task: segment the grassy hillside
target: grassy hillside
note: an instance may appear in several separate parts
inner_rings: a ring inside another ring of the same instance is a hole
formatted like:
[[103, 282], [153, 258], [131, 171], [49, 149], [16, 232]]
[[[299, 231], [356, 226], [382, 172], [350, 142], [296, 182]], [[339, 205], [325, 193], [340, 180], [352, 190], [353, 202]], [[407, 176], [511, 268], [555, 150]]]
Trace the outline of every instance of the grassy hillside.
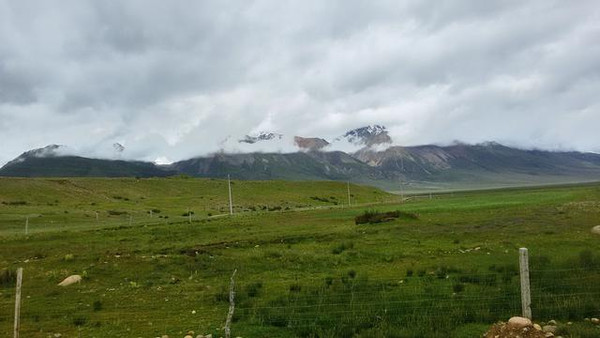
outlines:
[[[286, 211], [285, 206], [300, 207], [332, 204], [317, 199], [344, 200], [344, 183], [235, 182], [234, 189], [244, 209], [259, 205], [282, 206], [275, 212], [249, 212], [232, 217], [195, 217], [190, 225], [181, 214], [187, 210], [187, 201], [195, 195], [194, 204], [218, 213], [225, 205], [226, 183], [216, 180], [157, 179], [141, 180], [52, 179], [21, 180], [1, 180], [0, 205], [0, 267], [12, 270], [19, 266], [25, 267], [22, 336], [41, 337], [60, 332], [65, 336], [97, 337], [183, 335], [189, 330], [221, 337], [228, 306], [229, 277], [236, 268], [236, 309], [231, 334], [244, 337], [408, 337], [479, 337], [490, 324], [520, 312], [517, 266], [518, 247], [529, 247], [531, 258], [534, 319], [541, 321], [556, 319], [562, 324], [571, 319], [574, 325], [558, 325], [563, 336], [596, 337], [600, 330], [582, 318], [600, 315], [600, 236], [591, 234], [589, 228], [600, 223], [600, 184], [460, 193], [411, 198], [403, 204], [386, 203], [378, 206]], [[9, 335], [12, 323], [11, 310], [15, 292], [5, 272], [0, 297], [0, 335]], [[403, 217], [383, 223], [356, 225], [353, 218], [372, 208], [381, 211], [401, 210], [416, 217]], [[22, 216], [37, 209], [45, 210], [36, 220], [55, 220], [43, 228], [35, 228], [29, 236], [14, 231], [22, 227]], [[137, 215], [130, 227], [126, 217], [110, 223], [108, 215], [97, 225], [93, 219], [91, 204], [102, 211], [118, 209]], [[397, 198], [371, 188], [352, 186], [357, 204]], [[167, 224], [140, 217], [151, 206], [170, 216]], [[83, 283], [66, 288], [55, 286], [66, 276], [77, 273], [85, 276]]]
[[[29, 232], [46, 231], [52, 229], [86, 229], [93, 226], [119, 225], [133, 223], [162, 223], [189, 220], [188, 211], [192, 212], [192, 220], [229, 213], [227, 180], [173, 177], [143, 179], [125, 178], [0, 178], [0, 234], [24, 231], [25, 219], [29, 216]], [[279, 211], [303, 208], [326, 207], [341, 207], [348, 204], [348, 191], [346, 183], [336, 182], [233, 181], [232, 190], [235, 213]], [[375, 188], [351, 184], [351, 203], [358, 204], [397, 200], [398, 197]]]

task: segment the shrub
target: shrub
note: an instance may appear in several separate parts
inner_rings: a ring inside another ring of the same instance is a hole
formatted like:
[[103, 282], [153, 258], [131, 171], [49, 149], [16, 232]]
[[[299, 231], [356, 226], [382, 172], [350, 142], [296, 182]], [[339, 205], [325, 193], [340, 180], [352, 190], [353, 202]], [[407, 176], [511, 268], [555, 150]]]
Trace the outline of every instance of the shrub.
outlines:
[[355, 224], [372, 224], [386, 222], [391, 221], [398, 218], [407, 219], [418, 219], [417, 215], [412, 213], [405, 212], [396, 210], [397, 211], [383, 212], [378, 212], [375, 210], [366, 210], [363, 214], [355, 217]]
[[465, 285], [460, 283], [458, 283], [453, 285], [453, 290], [455, 293], [459, 293], [463, 291], [464, 291]]
[[3, 269], [0, 273], [0, 284], [4, 287], [10, 286], [14, 286], [16, 283], [17, 274], [15, 270], [11, 269]]
[[99, 300], [97, 300], [93, 302], [93, 311], [97, 312], [98, 311], [102, 310], [103, 305], [101, 301]]
[[351, 249], [354, 247], [354, 243], [352, 242], [342, 242], [333, 248], [332, 251], [333, 254], [340, 254], [344, 251], [350, 249]]
[[3, 201], [2, 204], [6, 205], [17, 206], [21, 206], [29, 204], [25, 201], [20, 200], [18, 201], [7, 201], [9, 202]]
[[246, 292], [249, 297], [254, 297], [258, 296], [259, 292], [262, 288], [263, 285], [262, 282], [255, 282], [246, 286]]
[[593, 268], [599, 265], [600, 262], [598, 258], [591, 250], [587, 249], [580, 251], [578, 259], [578, 263], [581, 268]]
[[78, 327], [81, 326], [85, 325], [87, 322], [87, 318], [82, 316], [78, 316], [78, 317], [73, 318], [73, 325]]

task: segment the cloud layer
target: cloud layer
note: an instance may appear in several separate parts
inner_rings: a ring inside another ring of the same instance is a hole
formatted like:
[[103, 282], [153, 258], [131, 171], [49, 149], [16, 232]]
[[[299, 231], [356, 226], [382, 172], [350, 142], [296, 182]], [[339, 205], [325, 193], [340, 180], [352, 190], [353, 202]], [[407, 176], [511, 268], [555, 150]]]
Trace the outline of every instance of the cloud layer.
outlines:
[[[369, 124], [386, 124], [396, 144], [409, 145], [435, 143], [496, 141], [515, 146], [600, 152], [600, 8], [595, 1], [376, 1], [140, 1], [60, 1], [0, 0], [0, 165], [29, 149], [52, 143], [66, 144], [89, 156], [109, 156], [116, 141], [126, 146], [124, 157], [146, 160], [176, 160], [224, 149], [228, 151], [247, 150], [235, 141], [245, 134], [272, 131], [291, 136], [334, 138], [347, 130]], [[285, 145], [275, 150], [292, 150]]]

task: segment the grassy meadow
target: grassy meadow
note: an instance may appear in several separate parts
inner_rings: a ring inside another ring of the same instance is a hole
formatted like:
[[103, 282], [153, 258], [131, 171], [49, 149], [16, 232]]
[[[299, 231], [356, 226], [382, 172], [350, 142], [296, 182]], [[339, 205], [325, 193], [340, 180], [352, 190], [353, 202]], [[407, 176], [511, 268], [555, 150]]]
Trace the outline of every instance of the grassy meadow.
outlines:
[[[600, 223], [600, 184], [447, 193], [400, 198], [374, 188], [350, 185], [352, 206], [348, 207], [347, 184], [336, 182], [233, 181], [235, 216], [228, 216], [226, 180], [178, 178], [154, 179], [0, 179], [0, 336], [11, 335], [14, 303], [14, 269], [24, 267], [21, 335], [25, 337], [47, 337], [59, 332], [64, 337], [182, 337], [189, 331], [221, 337], [229, 305], [229, 282], [235, 269], [236, 306], [231, 336], [252, 337], [478, 337], [493, 323], [520, 313], [518, 262], [518, 247], [528, 247], [530, 254], [533, 316], [535, 321], [559, 320], [559, 332], [566, 337], [599, 337], [600, 329], [583, 319], [600, 316], [600, 237], [589, 230]], [[398, 211], [415, 217], [401, 217], [381, 223], [355, 225], [355, 217], [365, 213]], [[62, 288], [56, 284], [73, 273], [84, 276], [82, 283]], [[26, 235], [25, 218], [30, 217]]]

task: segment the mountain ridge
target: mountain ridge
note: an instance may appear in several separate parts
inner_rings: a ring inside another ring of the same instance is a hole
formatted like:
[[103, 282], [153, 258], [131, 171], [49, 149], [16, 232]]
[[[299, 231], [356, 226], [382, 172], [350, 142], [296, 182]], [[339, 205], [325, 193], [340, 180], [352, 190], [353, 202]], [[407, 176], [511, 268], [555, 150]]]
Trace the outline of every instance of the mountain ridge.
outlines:
[[417, 187], [428, 186], [437, 187], [501, 185], [519, 185], [536, 183], [540, 184], [600, 180], [600, 154], [593, 153], [548, 151], [531, 149], [527, 150], [508, 147], [494, 142], [473, 145], [457, 143], [449, 146], [426, 145], [405, 147], [393, 145], [381, 151], [369, 146], [352, 153], [337, 151], [320, 151], [313, 149], [288, 153], [220, 153], [183, 160], [167, 165], [158, 165], [149, 162], [93, 159], [77, 156], [62, 156], [57, 145], [27, 151], [0, 169], [0, 176], [36, 177], [41, 176], [133, 176], [142, 177], [184, 175], [199, 177], [225, 177], [230, 174], [232, 178], [255, 180], [283, 179], [288, 180], [340, 180], [372, 185], [392, 190], [401, 185]]

